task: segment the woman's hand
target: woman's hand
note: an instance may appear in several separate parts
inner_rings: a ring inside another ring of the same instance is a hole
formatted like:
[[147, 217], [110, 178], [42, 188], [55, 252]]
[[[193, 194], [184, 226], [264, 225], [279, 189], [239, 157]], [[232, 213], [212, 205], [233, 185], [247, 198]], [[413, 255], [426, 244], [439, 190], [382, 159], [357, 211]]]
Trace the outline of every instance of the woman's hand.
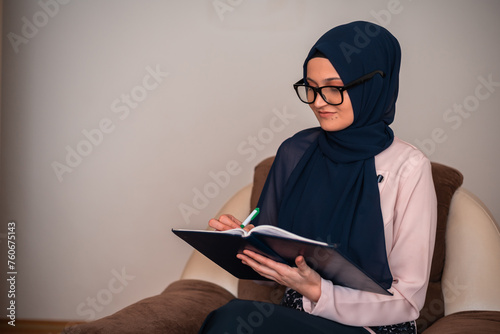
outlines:
[[280, 284], [286, 286], [295, 290], [313, 302], [317, 302], [319, 300], [321, 293], [321, 277], [317, 272], [308, 266], [303, 256], [299, 256], [294, 260], [297, 266], [296, 269], [285, 264], [279, 263], [249, 250], [244, 250], [242, 254], [238, 254], [237, 257], [245, 264], [249, 266], [262, 276], [275, 281]]
[[[209, 226], [213, 228], [218, 231], [223, 231], [237, 228], [241, 228], [241, 226], [242, 222], [238, 220], [238, 219], [231, 215], [225, 215], [220, 215], [219, 219], [211, 219], [209, 222]], [[249, 225], [245, 226], [244, 230], [249, 231], [255, 226], [251, 224], [247, 224]]]

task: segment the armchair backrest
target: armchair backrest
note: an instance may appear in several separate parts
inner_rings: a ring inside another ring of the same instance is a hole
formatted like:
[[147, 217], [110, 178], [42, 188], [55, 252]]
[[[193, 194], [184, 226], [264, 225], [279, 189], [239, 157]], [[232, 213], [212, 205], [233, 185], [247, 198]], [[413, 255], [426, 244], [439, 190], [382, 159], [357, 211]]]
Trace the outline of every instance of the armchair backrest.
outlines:
[[484, 204], [471, 192], [461, 187], [456, 191], [451, 203], [446, 236], [446, 259], [442, 279], [443, 292], [445, 304], [445, 315], [466, 311], [476, 310], [500, 311], [500, 233], [498, 224]]

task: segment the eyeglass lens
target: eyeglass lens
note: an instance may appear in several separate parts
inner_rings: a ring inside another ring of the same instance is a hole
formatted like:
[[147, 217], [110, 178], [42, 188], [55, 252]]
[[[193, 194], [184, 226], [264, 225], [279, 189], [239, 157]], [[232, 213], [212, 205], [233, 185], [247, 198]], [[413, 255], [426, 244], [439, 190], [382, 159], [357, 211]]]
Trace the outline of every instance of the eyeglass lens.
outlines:
[[[334, 104], [338, 104], [342, 103], [342, 94], [336, 87], [330, 87], [326, 86], [328, 87], [323, 87], [319, 89], [323, 98], [327, 103]], [[313, 88], [309, 86], [297, 86], [297, 90], [299, 97], [303, 102], [308, 103], [313, 103], [315, 100], [317, 94]]]

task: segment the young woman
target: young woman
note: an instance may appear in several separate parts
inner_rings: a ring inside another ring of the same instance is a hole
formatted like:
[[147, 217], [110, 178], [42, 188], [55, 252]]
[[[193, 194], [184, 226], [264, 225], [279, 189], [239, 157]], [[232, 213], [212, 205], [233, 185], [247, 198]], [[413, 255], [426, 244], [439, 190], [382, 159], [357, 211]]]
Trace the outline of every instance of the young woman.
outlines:
[[[259, 201], [260, 214], [253, 223], [275, 225], [303, 236], [337, 244], [341, 250], [394, 295], [389, 296], [334, 285], [308, 266], [303, 257], [296, 257], [296, 268], [278, 263], [250, 251], [237, 256], [261, 275], [287, 287], [281, 306], [236, 300], [213, 312], [207, 318], [199, 333], [416, 333], [415, 322], [424, 304], [432, 260], [437, 214], [436, 199], [429, 160], [416, 148], [395, 137], [389, 126], [394, 118], [399, 79], [401, 53], [398, 40], [385, 29], [372, 23], [358, 21], [334, 28], [323, 35], [311, 49], [304, 63], [303, 78], [293, 86], [301, 101], [308, 104], [319, 122], [319, 127], [302, 131], [285, 141], [279, 148]], [[238, 227], [241, 223], [232, 216], [224, 215], [208, 223], [219, 231]], [[253, 318], [260, 312], [262, 321]]]

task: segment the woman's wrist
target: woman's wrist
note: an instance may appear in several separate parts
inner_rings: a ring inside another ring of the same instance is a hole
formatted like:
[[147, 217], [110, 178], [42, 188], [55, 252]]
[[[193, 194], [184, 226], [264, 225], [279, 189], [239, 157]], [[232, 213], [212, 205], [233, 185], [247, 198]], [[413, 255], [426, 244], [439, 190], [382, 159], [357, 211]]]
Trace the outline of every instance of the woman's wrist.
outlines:
[[317, 303], [319, 300], [321, 296], [321, 279], [319, 279], [305, 289], [304, 293], [301, 294], [308, 299], [313, 303]]

